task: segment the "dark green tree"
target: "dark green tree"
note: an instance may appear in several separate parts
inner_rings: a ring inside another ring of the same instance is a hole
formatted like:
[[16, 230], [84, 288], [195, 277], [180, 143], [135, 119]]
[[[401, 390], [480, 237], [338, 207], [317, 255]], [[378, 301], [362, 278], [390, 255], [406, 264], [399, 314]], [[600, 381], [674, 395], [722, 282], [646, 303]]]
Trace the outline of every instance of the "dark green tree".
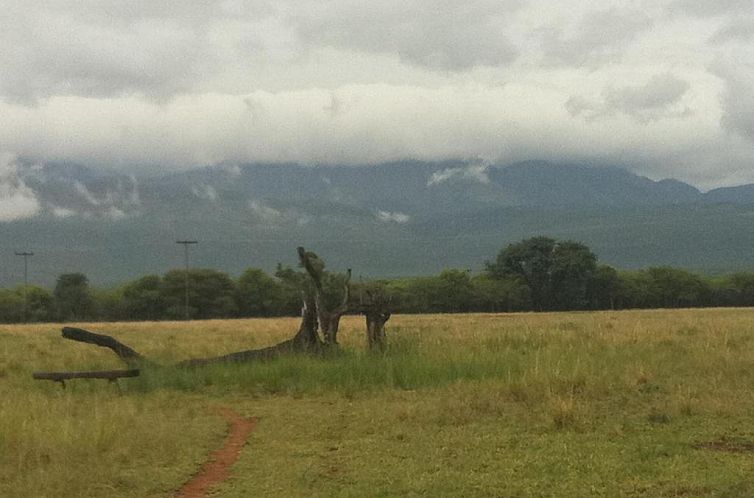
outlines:
[[743, 306], [754, 306], [754, 273], [746, 272], [740, 272], [731, 275], [729, 279], [730, 284], [736, 295], [736, 305]]
[[278, 280], [280, 284], [280, 314], [288, 316], [294, 316], [300, 313], [302, 305], [302, 297], [305, 291], [310, 295], [311, 289], [310, 279], [304, 273], [279, 263], [276, 269], [275, 276]]
[[55, 318], [53, 297], [49, 290], [28, 284], [24, 289], [24, 286], [19, 286], [13, 289], [0, 289], [0, 322], [5, 323], [14, 323], [26, 321], [33, 322], [39, 322], [52, 320]]
[[123, 287], [122, 292], [124, 303], [124, 312], [127, 319], [140, 320], [157, 320], [165, 317], [166, 302], [162, 290], [162, 279], [157, 275], [148, 275], [128, 283]]
[[94, 305], [94, 301], [91, 294], [87, 277], [81, 273], [69, 273], [60, 275], [57, 280], [55, 288], [53, 292], [57, 317], [60, 321], [83, 320], [93, 317]]
[[[26, 289], [25, 294], [27, 305], [28, 320], [32, 322], [42, 322], [54, 319], [54, 298], [52, 293], [47, 289], [37, 286], [29, 285]], [[18, 292], [24, 294], [20, 287]]]
[[237, 300], [241, 316], [272, 316], [281, 314], [285, 308], [284, 291], [281, 282], [270, 276], [260, 269], [256, 268], [249, 268], [239, 277], [237, 285]]
[[470, 272], [456, 269], [444, 269], [439, 276], [438, 294], [436, 298], [443, 312], [467, 312], [472, 310], [474, 298], [472, 280], [471, 282]]
[[[194, 319], [205, 319], [238, 316], [238, 306], [236, 302], [236, 287], [232, 279], [225, 273], [210, 269], [191, 269], [188, 274], [189, 286], [189, 316]], [[185, 270], [172, 270], [165, 274], [162, 281], [161, 294], [166, 306], [166, 314], [169, 318], [178, 319], [184, 317], [185, 277]]]
[[15, 323], [23, 321], [24, 317], [23, 315], [24, 305], [23, 294], [12, 289], [0, 289], [0, 321], [4, 323]]
[[652, 281], [651, 291], [654, 298], [654, 307], [674, 308], [681, 307], [697, 307], [709, 304], [712, 292], [710, 286], [698, 276], [681, 269], [669, 267], [655, 267], [645, 270]]
[[94, 288], [91, 292], [94, 303], [94, 308], [93, 317], [101, 321], [117, 321], [129, 319], [125, 310], [125, 302], [122, 288], [114, 288], [102, 289]]
[[615, 309], [618, 305], [618, 300], [620, 288], [620, 278], [616, 269], [606, 265], [599, 265], [597, 268], [590, 284], [588, 293], [591, 307], [595, 309]]
[[497, 256], [496, 261], [487, 264], [488, 274], [494, 278], [506, 278], [514, 277], [520, 279], [529, 289], [533, 308], [537, 310], [568, 309], [581, 309], [586, 307], [588, 303], [587, 291], [590, 283], [596, 272], [596, 256], [583, 244], [571, 241], [559, 241], [546, 237], [535, 237], [506, 246]]
[[529, 309], [531, 305], [528, 288], [516, 278], [493, 278], [488, 275], [485, 274], [476, 276], [472, 279], [474, 299], [473, 310], [483, 312], [509, 312]]

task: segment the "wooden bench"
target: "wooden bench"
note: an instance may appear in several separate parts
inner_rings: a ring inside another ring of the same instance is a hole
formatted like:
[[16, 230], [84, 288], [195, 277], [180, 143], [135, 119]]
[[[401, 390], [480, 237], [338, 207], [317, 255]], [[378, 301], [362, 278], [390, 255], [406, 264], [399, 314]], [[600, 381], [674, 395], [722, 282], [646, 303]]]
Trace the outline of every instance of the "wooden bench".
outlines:
[[105, 379], [111, 382], [116, 382], [119, 378], [136, 377], [141, 373], [138, 369], [130, 369], [128, 370], [89, 371], [82, 371], [78, 372], [74, 371], [66, 372], [33, 372], [33, 378], [37, 380], [49, 380], [59, 382], [65, 389], [65, 381], [78, 378], [95, 379]]

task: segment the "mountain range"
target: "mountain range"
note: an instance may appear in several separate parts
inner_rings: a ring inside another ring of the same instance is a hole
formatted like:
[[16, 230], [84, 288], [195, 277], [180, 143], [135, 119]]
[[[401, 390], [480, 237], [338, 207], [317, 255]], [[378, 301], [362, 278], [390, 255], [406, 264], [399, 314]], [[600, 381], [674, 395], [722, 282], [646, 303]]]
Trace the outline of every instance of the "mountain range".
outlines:
[[[31, 164], [22, 162], [0, 175], [0, 205], [6, 212], [0, 212], [0, 286], [14, 285], [23, 279], [23, 264], [13, 251], [34, 251], [29, 268], [30, 282], [51, 286], [58, 274], [81, 270], [97, 285], [111, 285], [149, 273], [160, 273], [183, 265], [183, 249], [174, 243], [179, 239], [196, 239], [199, 243], [191, 248], [191, 266], [217, 268], [235, 275], [251, 265], [273, 271], [277, 262], [295, 266], [298, 244], [317, 251], [334, 271], [352, 267], [356, 276], [371, 277], [409, 276], [436, 273], [446, 267], [479, 270], [506, 244], [535, 234], [578, 240], [590, 246], [604, 262], [623, 269], [668, 264], [713, 273], [754, 268], [754, 184], [703, 191], [674, 179], [655, 181], [616, 167], [531, 161], [502, 166], [462, 161], [432, 162], [405, 161], [367, 166], [305, 166], [294, 164], [225, 164], [179, 172], [133, 176], [66, 163]], [[7, 207], [23, 201], [26, 210], [21, 213]]]

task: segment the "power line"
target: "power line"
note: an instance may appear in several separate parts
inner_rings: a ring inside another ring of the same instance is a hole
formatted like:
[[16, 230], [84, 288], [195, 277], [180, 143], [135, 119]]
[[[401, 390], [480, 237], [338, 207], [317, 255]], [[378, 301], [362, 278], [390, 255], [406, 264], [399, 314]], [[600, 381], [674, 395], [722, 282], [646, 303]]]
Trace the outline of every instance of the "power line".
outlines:
[[194, 240], [180, 240], [175, 243], [183, 245], [184, 249], [184, 253], [185, 273], [184, 275], [185, 279], [184, 281], [185, 287], [184, 316], [185, 320], [189, 320], [189, 252], [189, 245], [198, 244], [198, 241]]

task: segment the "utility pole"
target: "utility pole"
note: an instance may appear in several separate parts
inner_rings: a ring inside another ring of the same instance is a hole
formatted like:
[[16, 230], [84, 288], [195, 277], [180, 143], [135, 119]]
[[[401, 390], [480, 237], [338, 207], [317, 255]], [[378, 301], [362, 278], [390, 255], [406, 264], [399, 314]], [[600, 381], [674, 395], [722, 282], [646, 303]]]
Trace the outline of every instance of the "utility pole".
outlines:
[[28, 322], [28, 307], [27, 298], [28, 276], [28, 258], [35, 254], [32, 252], [22, 251], [24, 252], [15, 252], [15, 256], [22, 256], [24, 260], [24, 279], [23, 296], [23, 300], [24, 304], [23, 311], [24, 322]]
[[189, 245], [198, 244], [198, 241], [194, 240], [180, 240], [175, 242], [184, 246], [185, 280], [185, 291], [184, 312], [184, 316], [185, 320], [189, 320], [189, 252]]

